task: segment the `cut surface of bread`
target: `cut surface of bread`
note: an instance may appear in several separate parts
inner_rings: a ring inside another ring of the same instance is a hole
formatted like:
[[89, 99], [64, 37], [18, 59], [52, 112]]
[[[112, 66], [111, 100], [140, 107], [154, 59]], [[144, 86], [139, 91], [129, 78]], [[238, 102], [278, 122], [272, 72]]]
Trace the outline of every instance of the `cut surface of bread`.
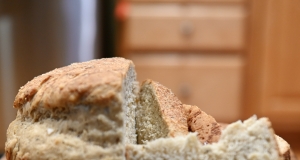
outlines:
[[187, 119], [189, 130], [189, 131], [193, 132], [197, 132], [198, 139], [204, 144], [216, 142], [218, 141], [221, 134], [221, 125], [217, 123], [215, 119], [211, 116], [207, 114], [198, 107], [197, 106], [187, 105], [183, 104], [184, 108], [188, 119]]
[[172, 92], [171, 90], [162, 85], [157, 82], [151, 80], [147, 80], [142, 83], [139, 95], [139, 100], [138, 105], [136, 111], [136, 118], [137, 138], [139, 145], [159, 138], [172, 137], [188, 134], [187, 120], [182, 103], [178, 99]]
[[[291, 158], [291, 151], [290, 146], [284, 139], [277, 135], [275, 135], [276, 142], [279, 148], [280, 155], [282, 155], [284, 160], [290, 160]], [[230, 124], [225, 123], [220, 123], [222, 130], [223, 130]]]
[[6, 156], [7, 160], [23, 159], [21, 160], [37, 159], [41, 160], [72, 159], [124, 159], [125, 149], [125, 143], [136, 143], [135, 118], [136, 99], [137, 95], [138, 85], [133, 63], [131, 61], [121, 58], [109, 58], [74, 64], [48, 72], [35, 78], [20, 89], [15, 99], [14, 106], [18, 110], [16, 119], [11, 123], [7, 131], [7, 141], [5, 146]]
[[164, 138], [158, 139], [143, 145], [127, 145], [126, 150], [126, 154], [127, 160], [139, 160], [158, 159], [165, 160], [170, 159], [179, 160], [183, 159], [196, 160], [232, 160], [236, 159], [241, 160], [279, 160], [283, 158], [279, 153], [278, 148], [270, 122], [267, 118], [262, 118], [258, 119], [254, 116], [243, 122], [239, 121], [228, 125], [222, 134], [218, 142], [210, 144], [204, 145], [199, 141], [195, 133], [190, 134], [186, 136], [181, 136], [173, 138]]

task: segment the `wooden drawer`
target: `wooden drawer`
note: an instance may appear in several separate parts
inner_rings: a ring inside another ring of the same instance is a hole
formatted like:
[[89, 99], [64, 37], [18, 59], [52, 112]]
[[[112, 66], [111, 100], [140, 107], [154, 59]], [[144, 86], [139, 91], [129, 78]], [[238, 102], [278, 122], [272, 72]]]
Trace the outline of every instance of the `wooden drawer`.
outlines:
[[128, 18], [125, 29], [126, 45], [129, 50], [183, 50], [187, 51], [208, 50], [224, 51], [225, 50], [241, 50], [244, 48], [245, 30], [245, 22], [246, 14], [245, 9], [242, 3], [232, 4], [196, 4], [164, 3], [132, 3], [130, 9], [129, 18]]
[[141, 82], [147, 78], [157, 81], [171, 89], [179, 98], [183, 103], [196, 105], [208, 113], [214, 116], [218, 121], [229, 122], [239, 119], [241, 115], [242, 79], [244, 64], [242, 58], [237, 56], [201, 56], [197, 55], [171, 54], [133, 54], [129, 58], [133, 60], [136, 66], [139, 81]]

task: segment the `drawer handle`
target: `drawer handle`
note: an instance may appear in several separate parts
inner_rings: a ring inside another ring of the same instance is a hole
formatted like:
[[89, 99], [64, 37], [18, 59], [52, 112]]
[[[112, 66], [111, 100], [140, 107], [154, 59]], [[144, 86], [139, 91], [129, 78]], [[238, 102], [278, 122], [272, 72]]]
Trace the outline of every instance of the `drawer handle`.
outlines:
[[194, 28], [191, 22], [187, 21], [183, 21], [180, 26], [180, 30], [183, 36], [184, 35], [185, 37], [189, 37], [193, 32]]

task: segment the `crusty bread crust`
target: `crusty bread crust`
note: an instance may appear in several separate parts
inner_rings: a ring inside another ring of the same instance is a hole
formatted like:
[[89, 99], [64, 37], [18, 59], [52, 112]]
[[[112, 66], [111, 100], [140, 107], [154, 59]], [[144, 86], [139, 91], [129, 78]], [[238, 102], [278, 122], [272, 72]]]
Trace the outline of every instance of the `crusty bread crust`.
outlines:
[[211, 116], [207, 114], [198, 107], [197, 106], [187, 105], [183, 104], [186, 114], [186, 115], [188, 118], [188, 123], [189, 131], [193, 132], [197, 132], [197, 136], [200, 141], [204, 144], [216, 142], [218, 141], [220, 136], [221, 136], [221, 125], [217, 123], [215, 119]]
[[14, 101], [14, 107], [20, 109], [25, 103], [30, 102], [30, 106], [29, 110], [33, 110], [39, 106], [42, 106], [46, 108], [63, 107], [73, 106], [79, 104], [87, 105], [104, 103], [102, 101], [108, 101], [117, 92], [121, 91], [122, 81], [122, 77], [124, 77], [129, 68], [133, 63], [129, 60], [122, 58], [112, 58], [110, 59], [102, 59], [79, 63], [75, 63], [68, 66], [57, 69], [54, 70], [36, 77], [25, 85], [21, 87]]

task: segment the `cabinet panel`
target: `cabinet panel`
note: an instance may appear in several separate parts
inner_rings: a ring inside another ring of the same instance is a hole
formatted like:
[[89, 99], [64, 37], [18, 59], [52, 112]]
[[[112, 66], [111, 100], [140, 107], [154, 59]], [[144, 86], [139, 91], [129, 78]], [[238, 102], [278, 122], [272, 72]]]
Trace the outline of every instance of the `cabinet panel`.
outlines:
[[252, 1], [252, 16], [252, 31], [250, 51], [248, 62], [249, 66], [248, 70], [247, 91], [246, 97], [248, 114], [256, 113], [270, 118], [276, 131], [295, 132], [300, 132], [300, 71], [300, 57], [299, 53], [300, 47], [300, 43], [299, 39], [300, 35], [300, 21], [298, 17], [300, 16], [300, 1], [273, 1], [269, 0], [264, 2]]
[[240, 56], [202, 56], [191, 54], [184, 55], [180, 54], [131, 54], [130, 59], [132, 59], [135, 63], [139, 81], [142, 81], [149, 78], [159, 82], [171, 89], [179, 98], [183, 103], [188, 104], [196, 105], [213, 116], [219, 121], [228, 122], [234, 121], [240, 118], [242, 87], [242, 74], [244, 65]]
[[244, 47], [246, 13], [243, 4], [230, 5], [212, 4], [191, 4], [187, 5], [175, 4], [169, 4], [165, 3], [161, 4], [148, 4], [140, 3], [136, 4], [131, 4], [129, 16], [126, 25], [125, 37], [127, 37], [127, 47], [131, 50], [211, 50], [242, 50]]
[[[300, 21], [299, 19], [300, 13], [299, 9], [300, 5], [300, 1], [270, 1], [270, 7], [268, 17], [270, 20], [268, 25], [273, 27], [269, 31], [269, 36], [266, 55], [266, 67], [265, 71], [266, 76], [265, 83], [264, 106], [263, 111], [265, 114], [269, 114], [274, 122], [282, 127], [287, 128], [285, 124], [290, 124], [296, 128], [291, 130], [300, 130], [300, 79], [300, 57], [299, 53], [300, 47], [300, 43], [299, 39], [300, 35]], [[281, 119], [284, 117], [288, 117], [283, 120]]]

